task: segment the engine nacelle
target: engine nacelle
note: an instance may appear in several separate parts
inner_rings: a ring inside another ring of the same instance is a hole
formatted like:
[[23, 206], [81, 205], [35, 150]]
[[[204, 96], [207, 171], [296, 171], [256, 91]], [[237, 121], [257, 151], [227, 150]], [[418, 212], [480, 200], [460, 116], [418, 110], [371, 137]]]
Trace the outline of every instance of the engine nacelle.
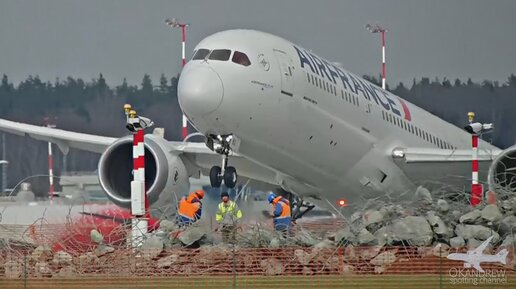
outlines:
[[[170, 149], [168, 142], [161, 137], [148, 134], [145, 137], [145, 186], [149, 203], [153, 209], [159, 208], [163, 211], [168, 211], [168, 209], [175, 209], [177, 200], [175, 196], [180, 197], [188, 192], [190, 185], [187, 170], [181, 158]], [[110, 200], [121, 207], [130, 208], [131, 196], [131, 182], [133, 179], [133, 140], [132, 136], [127, 136], [119, 139], [109, 146], [99, 159], [98, 172], [100, 184]]]
[[493, 161], [489, 169], [488, 177], [488, 181], [489, 189], [495, 191], [500, 188], [504, 188], [512, 191], [516, 191], [516, 146], [513, 146], [501, 152]]

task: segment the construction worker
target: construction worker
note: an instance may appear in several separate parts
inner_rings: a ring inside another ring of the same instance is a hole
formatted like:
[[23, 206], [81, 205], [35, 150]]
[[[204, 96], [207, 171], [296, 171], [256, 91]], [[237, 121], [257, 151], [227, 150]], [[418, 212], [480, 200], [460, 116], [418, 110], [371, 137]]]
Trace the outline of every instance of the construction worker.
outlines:
[[216, 221], [221, 225], [222, 241], [225, 243], [235, 243], [236, 224], [238, 220], [242, 218], [242, 213], [235, 202], [230, 200], [228, 192], [221, 192], [221, 198], [222, 202], [218, 206], [218, 210], [216, 214]]
[[275, 230], [282, 233], [285, 237], [291, 225], [291, 210], [289, 201], [281, 196], [277, 196], [272, 192], [268, 197], [268, 201], [272, 204], [273, 214], [273, 219]]
[[202, 210], [202, 205], [201, 200], [204, 196], [205, 192], [203, 190], [199, 190], [192, 193], [186, 197], [182, 197], [178, 205], [178, 211], [177, 215], [178, 219], [178, 223], [180, 227], [188, 226], [194, 223], [201, 218]]

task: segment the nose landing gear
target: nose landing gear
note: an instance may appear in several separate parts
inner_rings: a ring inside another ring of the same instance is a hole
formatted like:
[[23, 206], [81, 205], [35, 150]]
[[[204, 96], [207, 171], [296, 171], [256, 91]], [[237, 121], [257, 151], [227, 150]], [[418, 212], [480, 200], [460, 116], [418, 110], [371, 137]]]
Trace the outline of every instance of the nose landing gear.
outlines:
[[222, 155], [222, 166], [213, 166], [210, 170], [210, 180], [211, 186], [216, 188], [221, 186], [222, 182], [229, 188], [234, 188], [237, 182], [238, 176], [235, 168], [231, 166], [228, 166], [229, 153], [231, 152], [230, 143], [232, 139], [232, 135], [223, 136], [217, 135], [218, 136], [210, 135], [207, 139], [207, 146], [212, 150]]

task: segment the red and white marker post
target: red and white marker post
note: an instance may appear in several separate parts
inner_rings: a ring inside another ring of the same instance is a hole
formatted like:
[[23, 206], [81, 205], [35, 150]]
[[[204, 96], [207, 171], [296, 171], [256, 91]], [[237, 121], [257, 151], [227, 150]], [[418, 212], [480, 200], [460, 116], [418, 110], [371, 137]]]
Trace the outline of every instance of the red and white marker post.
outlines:
[[145, 155], [144, 134], [144, 130], [152, 125], [152, 123], [144, 123], [128, 103], [124, 107], [127, 118], [127, 127], [133, 134], [133, 180], [131, 183], [131, 204], [132, 226], [132, 239], [131, 241], [133, 249], [142, 244], [143, 236], [149, 231], [149, 221], [150, 217], [149, 204], [145, 188]]
[[381, 33], [382, 37], [382, 89], [386, 89], [386, 47], [385, 42], [386, 44], [385, 38], [385, 34], [388, 30], [385, 28], [377, 24], [371, 25], [372, 24], [368, 24], [364, 27], [372, 33]]
[[[182, 66], [184, 67], [186, 64], [186, 51], [185, 53], [186, 46], [186, 27], [189, 27], [189, 24], [185, 23], [181, 23], [175, 18], [165, 20], [165, 23], [169, 26], [175, 28], [181, 28], [182, 34]], [[183, 113], [182, 118], [182, 138], [183, 140], [187, 138], [188, 134], [188, 130], [187, 125], [188, 124], [186, 116]]]
[[[478, 155], [478, 133], [472, 133], [472, 181], [470, 197], [470, 204], [473, 206], [477, 206], [482, 203], [483, 195], [483, 185], [479, 183], [478, 168], [479, 170]], [[468, 117], [469, 123], [472, 124], [475, 116], [474, 112], [469, 112]]]
[[[52, 143], [48, 141], [48, 163], [49, 183], [49, 199], [51, 204], [52, 204], [54, 199], [55, 193], [55, 189], [53, 179], [54, 176], [53, 171], [53, 162]], [[56, 126], [55, 124], [51, 124], [49, 116], [44, 118], [46, 125], [46, 127], [51, 128], [55, 128]]]

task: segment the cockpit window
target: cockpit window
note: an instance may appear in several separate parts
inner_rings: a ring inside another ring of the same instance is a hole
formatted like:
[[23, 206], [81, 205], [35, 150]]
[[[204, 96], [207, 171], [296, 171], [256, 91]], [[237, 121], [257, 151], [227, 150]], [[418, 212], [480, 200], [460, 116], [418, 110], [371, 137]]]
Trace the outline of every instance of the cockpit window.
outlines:
[[216, 60], [225, 61], [229, 60], [229, 58], [231, 54], [231, 50], [225, 49], [222, 49], [218, 50], [213, 50], [209, 56], [208, 58], [211, 60]]
[[249, 66], [251, 63], [247, 55], [244, 53], [237, 51], [235, 51], [232, 58], [232, 62], [245, 66]]
[[197, 50], [192, 59], [193, 60], [200, 60], [205, 59], [205, 58], [209, 53], [210, 51], [207, 49], [201, 49]]

